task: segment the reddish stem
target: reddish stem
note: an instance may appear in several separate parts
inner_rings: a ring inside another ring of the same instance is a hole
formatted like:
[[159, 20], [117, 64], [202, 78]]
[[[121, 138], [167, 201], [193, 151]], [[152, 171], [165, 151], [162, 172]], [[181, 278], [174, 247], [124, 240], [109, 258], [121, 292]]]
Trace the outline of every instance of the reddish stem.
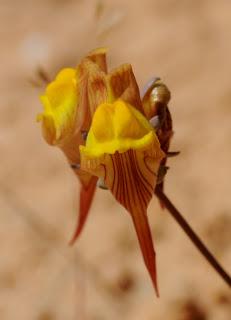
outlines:
[[165, 194], [157, 187], [155, 193], [156, 195], [162, 203], [164, 203], [165, 207], [174, 218], [188, 236], [197, 248], [209, 263], [228, 285], [229, 286], [231, 287], [231, 278], [229, 274], [227, 273], [216, 259], [203, 243], [190, 226], [181, 214], [175, 207]]

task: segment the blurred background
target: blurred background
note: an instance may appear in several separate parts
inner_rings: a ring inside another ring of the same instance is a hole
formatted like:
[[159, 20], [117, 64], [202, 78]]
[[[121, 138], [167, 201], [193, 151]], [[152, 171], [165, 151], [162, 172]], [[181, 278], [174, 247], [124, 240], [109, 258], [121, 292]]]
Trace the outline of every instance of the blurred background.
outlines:
[[231, 298], [229, 289], [198, 252], [166, 210], [162, 211], [154, 197], [148, 212], [157, 253], [160, 300], [155, 297], [149, 276], [144, 266], [131, 220], [126, 211], [117, 204], [109, 192], [98, 190], [88, 222], [79, 240], [74, 247], [69, 247], [68, 242], [76, 225], [79, 185], [60, 151], [47, 145], [41, 135], [40, 125], [35, 122], [36, 115], [42, 108], [38, 98], [45, 88], [39, 87], [38, 67], [42, 67], [52, 79], [61, 67], [75, 66], [86, 53], [96, 47], [109, 46], [108, 60], [110, 68], [126, 62], [132, 63], [140, 88], [154, 75], [161, 77], [171, 90], [172, 98], [170, 105], [174, 122], [175, 133], [171, 150], [181, 150], [180, 156], [170, 160], [166, 183], [166, 192], [225, 268], [231, 270], [231, 199], [230, 195], [231, 131], [231, 36], [231, 2], [226, 0], [166, 0], [118, 1], [82, 0], [0, 0], [1, 67], [0, 94], [0, 152], [1, 156], [0, 177], [0, 320], [7, 320], [112, 320], [116, 319], [133, 320], [231, 320]]

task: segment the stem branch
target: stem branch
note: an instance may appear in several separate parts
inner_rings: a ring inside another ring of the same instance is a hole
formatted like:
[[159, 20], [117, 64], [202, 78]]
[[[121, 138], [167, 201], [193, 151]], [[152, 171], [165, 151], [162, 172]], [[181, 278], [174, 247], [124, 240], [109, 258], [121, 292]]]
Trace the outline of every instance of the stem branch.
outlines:
[[170, 213], [181, 227], [191, 240], [193, 243], [209, 263], [228, 285], [229, 286], [231, 287], [231, 279], [230, 275], [226, 272], [216, 259], [203, 243], [190, 226], [181, 214], [175, 207], [165, 194], [157, 187], [155, 193], [159, 200], [163, 203]]

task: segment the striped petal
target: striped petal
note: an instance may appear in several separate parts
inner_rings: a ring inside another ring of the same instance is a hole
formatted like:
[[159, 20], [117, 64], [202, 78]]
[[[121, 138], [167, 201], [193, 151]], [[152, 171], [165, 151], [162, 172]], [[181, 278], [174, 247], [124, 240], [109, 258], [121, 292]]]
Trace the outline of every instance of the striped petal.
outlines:
[[107, 48], [103, 47], [99, 48], [98, 48], [90, 52], [87, 56], [87, 58], [97, 65], [103, 72], [107, 73], [107, 67], [106, 54], [108, 50]]
[[[98, 105], [107, 100], [107, 93], [106, 76], [105, 71], [107, 70], [106, 63], [106, 49], [102, 48], [93, 51], [85, 58], [83, 60], [79, 66], [80, 91], [79, 96], [78, 117], [78, 121], [76, 125], [75, 148], [72, 143], [68, 146], [69, 162], [72, 163], [80, 163], [80, 158], [78, 145], [85, 143], [81, 133], [89, 131], [93, 115]], [[74, 169], [81, 182], [81, 187], [79, 203], [79, 213], [76, 228], [69, 244], [73, 244], [79, 236], [86, 222], [96, 189], [97, 178], [89, 173], [80, 168]], [[74, 150], [75, 155], [71, 156]]]
[[132, 105], [133, 106], [142, 113], [143, 113], [143, 109], [140, 97], [138, 84], [137, 84], [132, 68], [133, 67], [129, 64], [124, 64], [119, 67], [111, 71], [109, 75], [108, 76], [108, 80], [110, 88], [111, 97], [111, 101], [113, 101], [117, 99], [120, 99]]
[[[134, 108], [120, 101], [118, 101], [113, 104], [103, 105], [99, 106], [94, 116], [88, 139], [85, 147], [80, 147], [81, 157], [81, 168], [99, 177], [103, 178], [105, 184], [110, 190], [118, 202], [122, 204], [130, 213], [133, 221], [143, 255], [144, 261], [149, 272], [157, 293], [158, 294], [156, 275], [155, 253], [147, 216], [147, 207], [152, 197], [155, 186], [160, 162], [164, 155], [161, 149], [157, 138], [153, 130], [146, 119]], [[106, 130], [101, 127], [105, 120], [107, 124]], [[117, 122], [121, 119], [121, 123]], [[108, 108], [107, 112], [104, 110]]]

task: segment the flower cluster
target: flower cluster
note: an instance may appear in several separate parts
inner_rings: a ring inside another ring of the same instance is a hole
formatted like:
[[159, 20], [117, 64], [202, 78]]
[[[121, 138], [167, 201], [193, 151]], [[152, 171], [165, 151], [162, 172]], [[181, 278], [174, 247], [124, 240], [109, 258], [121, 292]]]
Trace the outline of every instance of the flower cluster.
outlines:
[[53, 82], [48, 85], [45, 92], [40, 98], [45, 110], [37, 116], [37, 120], [41, 122], [43, 135], [48, 144], [58, 146], [64, 153], [68, 161], [81, 183], [78, 224], [71, 242], [73, 243], [81, 232], [87, 218], [97, 184], [111, 191], [116, 200], [127, 209], [133, 221], [146, 266], [149, 272], [155, 289], [158, 295], [156, 272], [155, 253], [147, 216], [147, 208], [158, 182], [162, 183], [161, 167], [164, 167], [170, 139], [172, 132], [170, 115], [167, 108], [161, 107], [167, 105], [171, 94], [159, 79], [154, 79], [148, 86], [141, 99], [138, 86], [130, 64], [125, 64], [107, 73], [106, 49], [101, 48], [93, 51], [84, 58], [76, 68], [69, 68], [61, 70]]

